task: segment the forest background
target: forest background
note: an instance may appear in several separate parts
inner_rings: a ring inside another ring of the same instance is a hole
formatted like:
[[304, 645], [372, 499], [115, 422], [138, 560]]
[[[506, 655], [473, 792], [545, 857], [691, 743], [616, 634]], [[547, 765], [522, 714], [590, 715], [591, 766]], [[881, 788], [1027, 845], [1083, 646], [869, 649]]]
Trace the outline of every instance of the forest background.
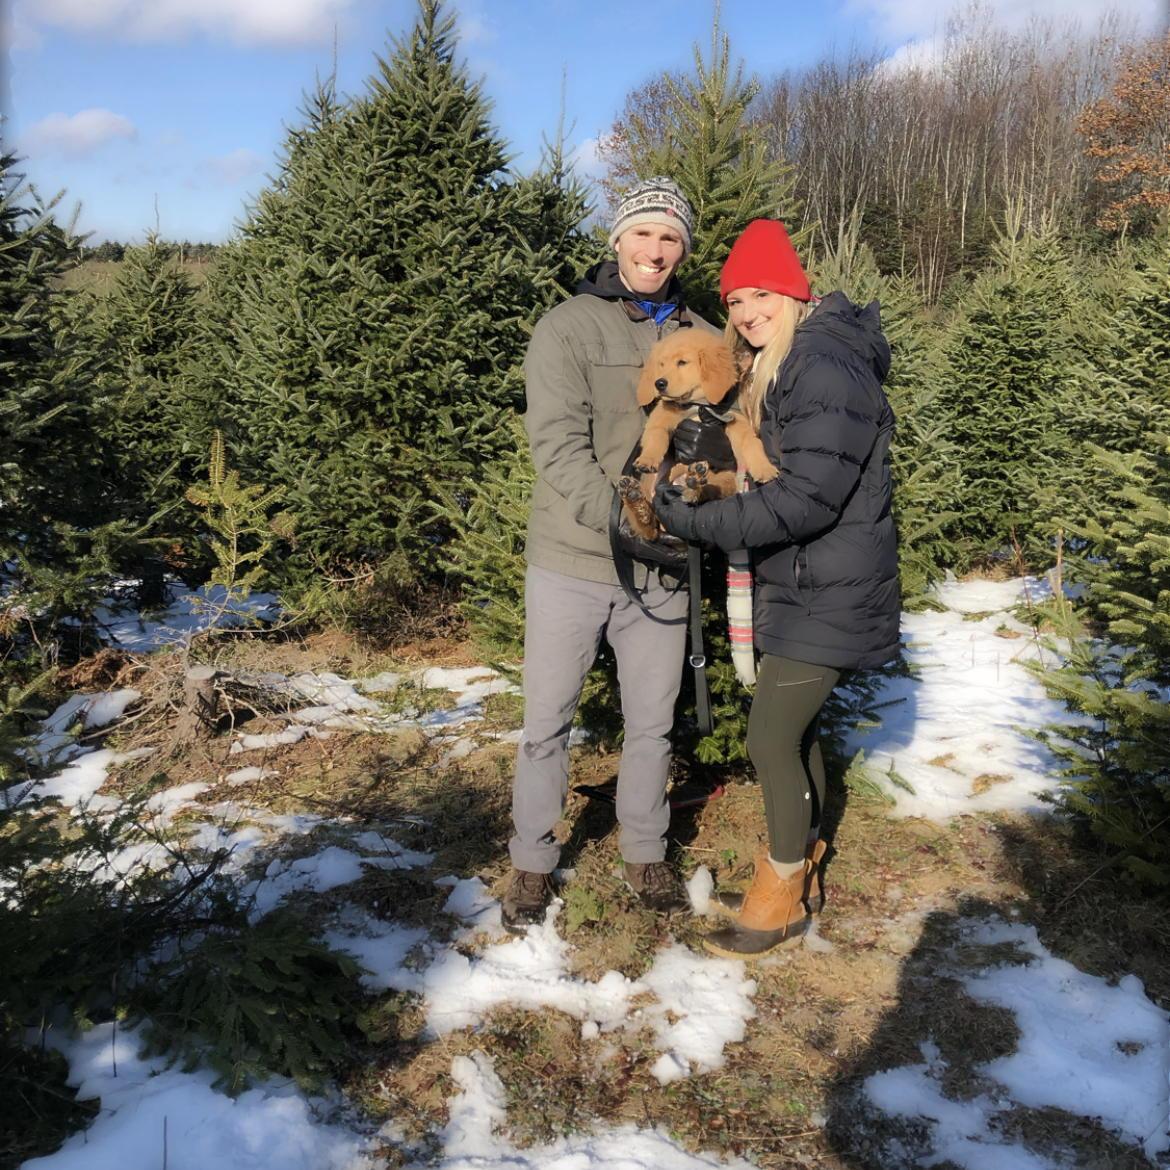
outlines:
[[[697, 207], [696, 250], [681, 274], [692, 304], [718, 319], [717, 267], [749, 219], [775, 215], [788, 223], [820, 291], [843, 287], [857, 302], [878, 298], [895, 356], [887, 388], [900, 425], [893, 463], [906, 604], [930, 606], [930, 587], [946, 573], [1052, 571], [1059, 588], [1036, 624], [1063, 649], [1046, 681], [1086, 718], [1062, 733], [1070, 779], [1061, 801], [1082, 826], [1084, 844], [1154, 888], [1170, 888], [1170, 64], [1170, 38], [1128, 40], [1106, 25], [1085, 35], [1053, 27], [998, 33], [971, 15], [953, 22], [939, 60], [891, 69], [862, 54], [826, 59], [799, 74], [754, 79], [716, 25], [688, 71], [641, 84], [600, 149], [609, 169], [597, 208], [553, 140], [538, 171], [515, 174], [480, 89], [459, 64], [450, 21], [436, 0], [420, 0], [418, 24], [379, 56], [363, 93], [342, 101], [327, 81], [311, 91], [287, 136], [278, 170], [229, 243], [201, 256], [157, 238], [94, 255], [22, 180], [20, 159], [3, 154], [0, 224], [0, 781], [32, 778], [38, 763], [19, 748], [63, 671], [101, 645], [103, 606], [160, 607], [172, 590], [216, 582], [238, 600], [259, 584], [279, 592], [287, 622], [337, 626], [384, 646], [421, 627], [464, 630], [493, 664], [520, 660], [524, 525], [532, 472], [523, 435], [521, 362], [531, 325], [604, 253], [605, 202], [645, 175], [675, 175]], [[745, 700], [725, 662], [713, 672], [720, 729], [701, 740], [685, 710], [679, 724], [697, 760], [716, 768], [741, 759]], [[60, 834], [40, 835], [30, 806], [0, 809], [0, 871], [15, 873], [64, 846]], [[4, 953], [34, 955], [65, 944], [44, 923], [58, 892], [5, 925]], [[616, 705], [605, 666], [596, 675], [583, 716], [601, 729]], [[27, 1019], [27, 992], [7, 992], [0, 1036]], [[720, 600], [711, 590], [708, 634], [720, 644]]]

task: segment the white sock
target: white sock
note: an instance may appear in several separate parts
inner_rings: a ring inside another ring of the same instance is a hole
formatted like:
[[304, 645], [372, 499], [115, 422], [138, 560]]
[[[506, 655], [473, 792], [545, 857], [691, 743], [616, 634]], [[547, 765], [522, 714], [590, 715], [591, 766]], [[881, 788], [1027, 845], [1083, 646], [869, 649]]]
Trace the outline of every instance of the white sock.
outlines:
[[783, 880], [789, 879], [803, 870], [805, 864], [804, 859], [791, 863], [781, 862], [769, 857], [768, 861], [777, 876]]

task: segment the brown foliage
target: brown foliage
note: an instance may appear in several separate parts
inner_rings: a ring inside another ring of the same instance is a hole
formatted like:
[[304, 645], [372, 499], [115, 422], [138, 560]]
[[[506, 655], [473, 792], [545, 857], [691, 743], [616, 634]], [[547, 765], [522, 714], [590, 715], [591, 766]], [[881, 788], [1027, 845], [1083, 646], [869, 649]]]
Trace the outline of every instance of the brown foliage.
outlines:
[[1084, 111], [1077, 126], [1085, 141], [1085, 155], [1096, 162], [1096, 180], [1109, 192], [1110, 200], [1103, 208], [1096, 222], [1107, 231], [1123, 231], [1154, 216], [1170, 206], [1170, 33], [1139, 48], [1126, 51], [1111, 91]]

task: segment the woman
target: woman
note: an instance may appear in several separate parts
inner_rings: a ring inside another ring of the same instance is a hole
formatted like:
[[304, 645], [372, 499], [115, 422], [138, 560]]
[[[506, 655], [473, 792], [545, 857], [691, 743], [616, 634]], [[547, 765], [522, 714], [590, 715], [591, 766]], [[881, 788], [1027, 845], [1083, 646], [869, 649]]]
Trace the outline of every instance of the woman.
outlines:
[[895, 423], [882, 387], [890, 356], [875, 303], [861, 309], [837, 291], [810, 307], [810, 285], [781, 222], [756, 219], [736, 241], [721, 272], [720, 291], [728, 310], [727, 338], [753, 357], [744, 399], [780, 476], [734, 498], [691, 506], [669, 485], [660, 488], [655, 507], [665, 528], [678, 537], [731, 550], [745, 546], [753, 552], [756, 593], [754, 642], [763, 655], [748, 725], [747, 748], [763, 792], [770, 847], [756, 859], [753, 881], [732, 923], [708, 936], [704, 944], [717, 954], [739, 957], [762, 956], [807, 928], [811, 910], [820, 908], [819, 864], [826, 846], [818, 836], [826, 783], [817, 734], [818, 715], [845, 670], [878, 667], [898, 653], [900, 605], [888, 451]]

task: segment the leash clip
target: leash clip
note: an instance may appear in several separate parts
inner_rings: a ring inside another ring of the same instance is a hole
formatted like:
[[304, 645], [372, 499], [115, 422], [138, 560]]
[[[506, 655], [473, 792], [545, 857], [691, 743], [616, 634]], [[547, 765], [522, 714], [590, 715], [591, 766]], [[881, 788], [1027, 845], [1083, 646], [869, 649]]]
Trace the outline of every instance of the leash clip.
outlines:
[[705, 667], [707, 663], [707, 659], [705, 654], [693, 654], [689, 656], [689, 662], [691, 666], [697, 669]]

